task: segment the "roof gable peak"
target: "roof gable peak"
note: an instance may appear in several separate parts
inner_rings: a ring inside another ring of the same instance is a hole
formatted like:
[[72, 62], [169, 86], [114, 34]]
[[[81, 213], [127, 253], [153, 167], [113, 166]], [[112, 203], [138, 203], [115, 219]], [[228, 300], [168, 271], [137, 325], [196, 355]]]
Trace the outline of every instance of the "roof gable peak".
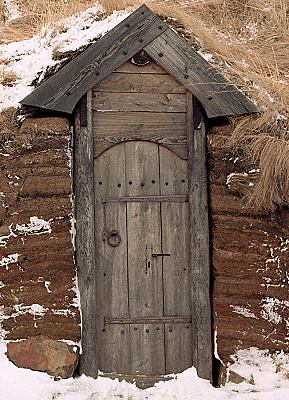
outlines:
[[38, 87], [29, 95], [21, 101], [22, 104], [67, 113], [72, 113], [76, 105], [84, 94], [130, 58], [143, 49], [147, 52], [150, 57], [192, 93], [202, 104], [208, 117], [214, 117], [246, 114], [259, 111], [257, 107], [239, 90], [215, 69], [199, 54], [183, 40], [164, 22], [144, 4], [140, 7], [114, 28], [80, 54]]

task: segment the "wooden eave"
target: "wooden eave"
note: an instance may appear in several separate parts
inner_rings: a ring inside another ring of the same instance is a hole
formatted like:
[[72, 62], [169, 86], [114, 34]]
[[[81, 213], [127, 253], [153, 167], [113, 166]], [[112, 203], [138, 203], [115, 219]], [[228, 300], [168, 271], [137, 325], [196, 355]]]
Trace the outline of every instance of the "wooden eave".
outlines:
[[152, 59], [162, 67], [197, 98], [203, 106], [208, 118], [226, 116], [240, 115], [259, 112], [256, 105], [183, 40], [165, 23], [150, 10], [146, 5], [142, 5], [127, 18], [56, 73], [44, 82], [29, 95], [22, 100], [20, 104], [71, 114], [82, 96], [112, 72], [142, 49], [146, 51]]

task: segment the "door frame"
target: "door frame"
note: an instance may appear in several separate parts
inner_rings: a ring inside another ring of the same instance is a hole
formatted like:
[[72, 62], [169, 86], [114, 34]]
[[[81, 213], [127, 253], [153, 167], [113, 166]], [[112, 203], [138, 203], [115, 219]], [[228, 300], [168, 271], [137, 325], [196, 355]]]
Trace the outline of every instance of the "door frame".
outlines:
[[[189, 210], [189, 240], [191, 267], [192, 330], [193, 354], [192, 365], [196, 367], [199, 377], [212, 380], [212, 363], [213, 355], [212, 332], [211, 293], [210, 242], [208, 207], [208, 184], [206, 158], [207, 147], [206, 140], [206, 130], [204, 112], [199, 102], [188, 91], [187, 96], [187, 124], [186, 128], [188, 137], [188, 188]], [[76, 229], [76, 262], [81, 303], [82, 325], [82, 353], [80, 357], [79, 372], [97, 378], [98, 368], [98, 346], [96, 332], [96, 318], [91, 317], [96, 314], [95, 300], [96, 296], [96, 274], [94, 238], [94, 195], [93, 162], [92, 111], [92, 91], [90, 90], [81, 100], [76, 108], [75, 117], [73, 178], [74, 182]]]

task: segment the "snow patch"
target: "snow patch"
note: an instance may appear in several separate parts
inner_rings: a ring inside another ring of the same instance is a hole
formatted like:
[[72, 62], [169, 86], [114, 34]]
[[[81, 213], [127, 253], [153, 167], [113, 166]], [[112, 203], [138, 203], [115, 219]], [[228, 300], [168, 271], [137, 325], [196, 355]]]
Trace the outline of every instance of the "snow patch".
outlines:
[[15, 253], [16, 254], [11, 254], [6, 257], [2, 257], [2, 259], [0, 259], [0, 267], [4, 267], [3, 266], [7, 269], [8, 269], [8, 265], [13, 263], [17, 263], [19, 256], [19, 254]]
[[211, 63], [214, 61], [214, 58], [212, 54], [211, 53], [207, 53], [201, 50], [196, 51], [208, 62]]
[[51, 376], [44, 373], [18, 368], [8, 360], [5, 354], [7, 350], [5, 342], [0, 342], [0, 396], [1, 400], [53, 400], [117, 400], [121, 399], [128, 400], [228, 400], [289, 400], [289, 385], [288, 381], [289, 367], [289, 356], [283, 353], [269, 355], [268, 351], [262, 351], [255, 348], [238, 351], [234, 358], [234, 364], [230, 366], [230, 370], [235, 372], [244, 377], [252, 383], [234, 384], [230, 383], [220, 388], [215, 388], [207, 381], [198, 377], [196, 371], [193, 367], [179, 374], [171, 376], [172, 380], [157, 383], [154, 387], [143, 390], [139, 389], [134, 385], [124, 381], [114, 380], [100, 376], [97, 380], [83, 375], [78, 378], [63, 379], [56, 382]]
[[19, 234], [30, 235], [38, 235], [46, 233], [51, 233], [52, 229], [51, 230], [50, 222], [53, 220], [46, 221], [43, 219], [33, 216], [34, 217], [30, 217], [30, 223], [21, 225], [17, 224], [16, 227], [15, 232], [16, 230]]
[[261, 317], [276, 325], [282, 322], [283, 320], [282, 316], [279, 314], [280, 310], [283, 314], [285, 310], [287, 315], [288, 315], [289, 309], [289, 301], [276, 299], [277, 298], [266, 297], [268, 298], [262, 299], [262, 304]]
[[7, 243], [7, 242], [11, 237], [15, 237], [17, 236], [13, 233], [12, 228], [13, 224], [12, 223], [9, 227], [9, 234], [7, 235], [0, 235], [0, 247], [5, 247]]
[[247, 318], [253, 318], [258, 319], [254, 313], [247, 307], [244, 307], [231, 305], [229, 306], [231, 307], [233, 312], [243, 316]]
[[225, 365], [223, 361], [221, 359], [218, 353], [218, 349], [217, 332], [217, 327], [215, 327], [214, 334], [214, 356], [223, 366]]
[[9, 22], [15, 19], [20, 18], [22, 14], [21, 13], [18, 8], [17, 4], [15, 4], [15, 2], [11, 0], [4, 0], [4, 4], [6, 5], [7, 13], [8, 13], [8, 17], [6, 21], [7, 22]]
[[48, 293], [51, 293], [52, 292], [49, 287], [51, 284], [51, 282], [50, 281], [46, 281], [45, 280], [44, 285]]
[[232, 178], [234, 178], [236, 176], [248, 177], [248, 174], [244, 172], [245, 173], [230, 173], [227, 177], [226, 181], [226, 185], [230, 188]]
[[38, 304], [34, 304], [26, 306], [25, 306], [22, 304], [17, 304], [13, 306], [15, 307], [14, 308], [17, 314], [17, 315], [21, 315], [30, 314], [37, 316], [42, 316], [49, 310]]
[[70, 315], [75, 316], [75, 312], [71, 311], [73, 310], [65, 309], [51, 309], [52, 313], [56, 315], [61, 315], [66, 317]]
[[31, 83], [36, 80], [41, 82], [48, 67], [54, 67], [60, 62], [53, 59], [54, 52], [71, 52], [89, 44], [95, 41], [114, 27], [130, 14], [130, 11], [116, 11], [111, 15], [105, 19], [97, 22], [97, 16], [102, 10], [101, 6], [97, 5], [66, 19], [61, 20], [54, 24], [47, 26], [40, 34], [36, 35], [29, 39], [0, 45], [1, 58], [6, 59], [10, 61], [9, 65], [5, 66], [5, 71], [13, 73], [19, 78], [13, 86], [8, 86], [0, 85], [0, 111], [9, 107], [18, 107], [20, 101], [30, 93], [34, 88]]
[[[233, 357], [234, 364], [230, 366], [229, 370], [233, 371], [247, 379], [251, 384], [245, 383], [238, 385], [229, 384], [226, 388], [231, 389], [235, 387], [238, 392], [247, 390], [248, 394], [248, 398], [245, 394], [239, 399], [266, 400], [285, 399], [289, 394], [289, 383], [288, 379], [289, 365], [289, 355], [282, 352], [273, 354], [270, 354], [268, 350], [261, 350], [255, 347], [244, 350], [239, 350]], [[251, 393], [254, 392], [256, 396], [250, 397], [249, 393]], [[260, 392], [264, 392], [259, 395], [255, 392]]]

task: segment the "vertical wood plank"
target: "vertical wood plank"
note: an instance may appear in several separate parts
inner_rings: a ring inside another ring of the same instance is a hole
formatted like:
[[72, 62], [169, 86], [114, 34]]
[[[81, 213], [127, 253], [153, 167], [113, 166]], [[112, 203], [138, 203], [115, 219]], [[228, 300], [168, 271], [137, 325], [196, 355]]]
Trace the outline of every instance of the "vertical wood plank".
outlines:
[[[162, 270], [162, 261], [160, 257], [152, 257], [152, 253], [158, 253], [161, 249], [161, 234], [160, 211], [160, 203], [127, 203], [128, 256], [129, 292], [130, 300], [129, 304], [130, 314], [130, 318], [151, 317], [163, 316]], [[127, 192], [128, 196], [134, 196], [159, 195], [159, 168], [158, 145], [146, 142], [125, 142], [126, 152], [126, 164]]]
[[188, 368], [192, 366], [192, 324], [182, 324], [166, 324], [165, 329], [166, 356], [166, 374], [181, 372]]
[[[96, 301], [98, 324], [97, 328], [100, 350], [100, 369], [105, 372], [128, 373], [130, 352], [129, 347], [129, 331], [127, 326], [118, 325], [114, 326], [105, 326], [102, 322], [106, 318], [124, 318], [129, 317], [128, 306], [127, 261], [126, 203], [102, 203], [102, 197], [120, 197], [126, 195], [125, 160], [125, 152], [124, 145], [118, 145], [99, 156], [94, 162], [95, 202], [95, 243], [97, 263], [97, 296]], [[109, 235], [113, 230], [119, 233], [121, 241], [119, 245], [115, 247], [109, 245]]]
[[164, 324], [130, 324], [130, 334], [132, 347], [131, 360], [131, 374], [160, 375], [164, 374], [165, 357], [164, 348]]
[[76, 230], [76, 262], [78, 270], [78, 280], [81, 297], [82, 323], [82, 354], [80, 358], [80, 373], [88, 375], [97, 378], [98, 367], [97, 336], [92, 334], [96, 331], [96, 308], [95, 300], [96, 296], [95, 273], [94, 234], [94, 201], [93, 178], [93, 150], [92, 127], [92, 116], [91, 109], [92, 99], [91, 90], [87, 94], [87, 125], [82, 127], [80, 124], [80, 112], [76, 111], [75, 128], [75, 152], [74, 156], [75, 160], [74, 178], [75, 198]]
[[129, 325], [107, 325], [101, 329], [100, 341], [101, 345], [100, 354], [100, 369], [102, 372], [122, 374], [130, 374], [130, 350], [131, 342], [129, 330]]
[[[188, 203], [161, 203], [163, 253], [171, 253], [171, 256], [163, 258], [164, 313], [165, 316], [190, 316], [191, 312], [191, 268], [189, 257], [188, 218]], [[192, 351], [191, 324], [172, 324], [165, 327], [166, 371], [166, 373], [177, 373], [182, 371], [192, 365]], [[159, 149], [160, 159], [160, 181], [161, 195], [183, 195], [188, 193], [188, 185], [187, 162], [181, 159], [173, 153], [160, 145]]]
[[[169, 202], [171, 203], [161, 203], [162, 233], [162, 243], [163, 253], [169, 253], [171, 256], [163, 258], [163, 274], [164, 296], [164, 316], [186, 316], [190, 315], [191, 307], [191, 297], [190, 293], [191, 283], [189, 278], [191, 273], [190, 269], [188, 239], [188, 203]], [[173, 153], [160, 145], [159, 149], [160, 159], [160, 183], [161, 195], [184, 195], [188, 193], [187, 167], [187, 162], [181, 159]]]
[[[129, 288], [129, 306], [131, 318], [152, 317], [163, 317], [162, 261], [160, 257], [152, 257], [152, 253], [158, 253], [161, 249], [161, 236], [160, 203], [127, 203], [128, 260]], [[125, 142], [126, 152], [126, 168], [127, 190], [128, 196], [153, 195], [159, 195], [159, 164], [158, 145], [146, 142]], [[132, 342], [131, 353], [131, 373], [139, 373], [152, 374], [165, 372], [164, 330], [162, 325], [156, 330], [148, 325], [135, 326], [131, 324], [130, 333]]]
[[188, 163], [189, 185], [189, 226], [190, 250], [192, 269], [192, 327], [193, 349], [193, 364], [197, 369], [199, 376], [206, 379], [212, 379], [212, 340], [211, 325], [210, 278], [209, 226], [208, 215], [207, 170], [206, 167], [206, 135], [204, 119], [202, 116], [199, 124], [194, 124], [193, 113], [200, 113], [200, 107], [198, 103], [194, 101], [192, 95], [188, 92], [187, 103], [188, 107], [187, 116], [188, 145], [189, 155]]

